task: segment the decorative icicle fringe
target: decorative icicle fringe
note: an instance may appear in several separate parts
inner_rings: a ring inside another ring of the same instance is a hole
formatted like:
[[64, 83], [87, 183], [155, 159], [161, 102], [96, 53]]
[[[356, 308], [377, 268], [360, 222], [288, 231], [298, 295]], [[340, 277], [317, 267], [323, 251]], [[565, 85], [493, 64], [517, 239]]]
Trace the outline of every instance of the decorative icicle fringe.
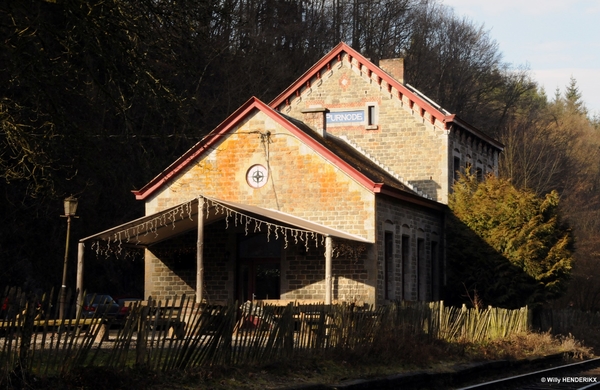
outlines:
[[[243, 226], [246, 237], [250, 231], [254, 233], [261, 232], [266, 228], [267, 240], [270, 241], [272, 234], [277, 241], [280, 237], [284, 239], [284, 248], [288, 248], [290, 241], [297, 245], [302, 241], [307, 252], [310, 247], [310, 243], [314, 242], [316, 249], [320, 245], [325, 247], [325, 236], [316, 232], [284, 226], [258, 219], [232, 209], [212, 199], [206, 198], [205, 209], [206, 218], [209, 219], [211, 206], [214, 210], [214, 215], [224, 215], [226, 228], [229, 229], [231, 218], [235, 227]], [[96, 255], [118, 255], [122, 253], [124, 243], [131, 243], [138, 244], [140, 235], [144, 232], [144, 236], [152, 233], [158, 236], [158, 228], [170, 225], [175, 229], [177, 221], [187, 218], [193, 222], [192, 207], [193, 199], [168, 212], [135, 226], [116, 232], [107, 239], [106, 246], [102, 245], [100, 240], [93, 242], [91, 248], [96, 251]], [[336, 251], [339, 257], [340, 252], [347, 252], [347, 248]], [[348, 244], [342, 245], [349, 248]]]
[[[247, 236], [250, 230], [250, 225], [254, 224], [253, 233], [260, 232], [263, 230], [263, 225], [266, 226], [267, 241], [270, 241], [272, 234], [277, 241], [281, 236], [284, 240], [284, 248], [288, 247], [290, 237], [294, 239], [295, 244], [302, 240], [305, 244], [305, 248], [308, 252], [310, 242], [315, 241], [315, 247], [319, 247], [319, 239], [321, 237], [320, 244], [324, 246], [325, 236], [311, 231], [301, 229], [297, 229], [279, 225], [256, 218], [247, 215], [234, 210], [211, 199], [207, 199], [214, 208], [215, 215], [220, 214], [225, 216], [226, 229], [229, 229], [229, 218], [233, 218], [235, 227], [243, 224], [245, 233]], [[207, 207], [206, 214], [210, 210], [210, 207]]]

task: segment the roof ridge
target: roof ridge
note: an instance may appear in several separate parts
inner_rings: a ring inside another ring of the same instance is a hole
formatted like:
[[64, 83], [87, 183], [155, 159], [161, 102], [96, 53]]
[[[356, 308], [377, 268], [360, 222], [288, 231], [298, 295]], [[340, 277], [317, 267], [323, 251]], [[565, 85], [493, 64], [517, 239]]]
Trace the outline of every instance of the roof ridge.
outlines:
[[[363, 65], [367, 70], [368, 76], [376, 82], [390, 94], [404, 103], [405, 96], [408, 104], [408, 110], [413, 110], [425, 120], [436, 126], [447, 129], [454, 115], [448, 115], [446, 110], [441, 110], [438, 105], [429, 98], [402, 83], [346, 43], [341, 42], [304, 73], [304, 74], [269, 103], [272, 108], [279, 111], [278, 107], [282, 105], [290, 105], [290, 97], [297, 97], [304, 90], [311, 88], [313, 77], [320, 81], [322, 71], [332, 71], [334, 61], [340, 64], [345, 60], [362, 71]], [[429, 113], [429, 118], [425, 118], [425, 113]], [[413, 107], [414, 103], [418, 106], [418, 110]]]
[[346, 135], [340, 135], [337, 137], [343, 141], [358, 152], [371, 161], [379, 167], [384, 170], [396, 179], [401, 183], [409, 188], [415, 192], [422, 197], [430, 200], [434, 200], [427, 194], [420, 190], [415, 186], [399, 175], [390, 168], [381, 163], [380, 161], [373, 157], [367, 152], [348, 138]]

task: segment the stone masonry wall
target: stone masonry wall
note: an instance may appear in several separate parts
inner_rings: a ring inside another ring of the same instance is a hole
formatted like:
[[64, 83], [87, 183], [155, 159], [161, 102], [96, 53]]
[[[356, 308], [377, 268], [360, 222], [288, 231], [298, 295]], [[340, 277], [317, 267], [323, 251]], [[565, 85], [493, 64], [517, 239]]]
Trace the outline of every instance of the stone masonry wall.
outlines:
[[[146, 250], [146, 279], [145, 298], [151, 297], [162, 300], [171, 299], [184, 294], [188, 296], [195, 296], [196, 290], [196, 273], [197, 265], [196, 254], [197, 230], [193, 231], [175, 239], [161, 243]], [[210, 303], [218, 302], [220, 303], [233, 301], [234, 262], [233, 262], [235, 251], [231, 244], [231, 235], [225, 228], [224, 221], [219, 221], [205, 228], [204, 259], [204, 299]]]
[[[289, 99], [289, 105], [283, 104], [278, 108], [281, 112], [302, 120], [305, 114], [300, 111], [313, 107], [322, 107], [330, 110], [332, 114], [346, 111], [361, 110], [365, 111], [365, 120], [361, 122], [329, 123], [326, 129], [327, 134], [347, 137], [351, 142], [365, 151], [417, 189], [437, 201], [446, 203], [453, 181], [453, 150], [456, 149], [464, 162], [470, 160], [484, 167], [496, 168], [493, 152], [480, 141], [480, 146], [471, 146], [473, 141], [454, 136], [449, 139], [450, 132], [445, 125], [435, 121], [405, 96], [400, 96], [384, 82], [378, 82], [377, 77], [354, 59], [349, 63], [347, 55], [343, 55], [340, 61], [333, 64], [317, 78], [311, 80], [310, 87], [305, 88], [300, 95]], [[374, 124], [368, 124], [368, 106], [373, 106], [375, 111]]]
[[[334, 256], [332, 260], [333, 288], [333, 299], [338, 302], [383, 303], [385, 290], [384, 235], [386, 230], [392, 230], [394, 239], [393, 268], [393, 295], [388, 299], [423, 300], [438, 300], [441, 296], [435, 296], [433, 283], [438, 283], [435, 291], [441, 291], [441, 277], [434, 278], [432, 261], [438, 261], [439, 270], [443, 269], [441, 248], [443, 243], [442, 218], [439, 213], [423, 208], [401, 203], [380, 195], [376, 208], [377, 244], [363, 244], [334, 239]], [[302, 242], [295, 244], [290, 240], [282, 255], [281, 270], [281, 299], [323, 300], [325, 295], [325, 269], [324, 246], [311, 241], [307, 249]], [[205, 298], [210, 302], [230, 302], [234, 300], [236, 257], [235, 236], [244, 230], [232, 228], [227, 229], [223, 220], [205, 228], [204, 264], [205, 268]], [[196, 231], [188, 234], [189, 238], [170, 244], [170, 248], [175, 248], [184, 253], [176, 258], [184, 264], [177, 264], [163, 255], [164, 264], [149, 250], [147, 258], [147, 294], [157, 299], [163, 299], [195, 293], [195, 244]], [[409, 237], [409, 256], [406, 276], [402, 274], [403, 234]], [[423, 263], [417, 264], [417, 242], [419, 238], [424, 239]], [[437, 259], [432, 259], [432, 242], [438, 242]], [[403, 281], [408, 283], [405, 287]]]
[[[374, 236], [374, 195], [299, 140], [292, 134], [262, 112], [258, 112], [255, 116], [245, 122], [215, 148], [181, 174], [167, 187], [146, 203], [146, 213], [150, 214], [192, 199], [200, 195], [278, 210], [372, 240]], [[269, 168], [267, 184], [259, 189], [248, 186], [246, 175], [249, 168], [257, 163]]]
[[154, 299], [163, 301], [167, 299], [173, 299], [184, 294], [194, 296], [195, 294], [195, 282], [191, 285], [191, 269], [184, 275], [175, 272], [153, 254], [150, 250], [145, 249], [145, 291], [144, 296], [147, 300], [150, 296]]
[[[373, 245], [354, 243], [334, 239], [334, 255], [332, 259], [332, 269], [333, 285], [332, 298], [334, 302], [374, 303], [374, 273], [369, 271], [368, 249]], [[312, 244], [306, 252], [304, 245], [291, 245], [285, 252], [282, 268], [282, 294], [281, 299], [308, 300], [324, 300], [325, 294], [325, 250], [323, 244], [316, 248]]]
[[204, 236], [204, 299], [210, 303], [225, 303], [234, 301], [235, 263], [235, 255], [236, 251], [235, 242], [235, 234], [225, 229], [225, 221], [220, 221], [205, 227]]
[[[499, 152], [477, 138], [473, 137], [470, 133], [453, 128], [449, 136], [449, 149], [450, 151], [448, 164], [451, 168], [450, 173], [454, 173], [454, 157], [457, 157], [460, 161], [459, 171], [464, 172], [467, 166], [471, 166], [471, 173], [476, 174], [476, 170], [480, 169], [483, 176], [489, 174], [498, 175], [498, 162]], [[451, 187], [454, 181], [454, 174], [448, 175], [449, 186]]]
[[[240, 125], [235, 131], [176, 178], [165, 188], [146, 202], [146, 213], [150, 214], [187, 201], [201, 195], [278, 210], [372, 240], [374, 239], [374, 195], [301, 142], [292, 134], [260, 111]], [[153, 253], [148, 253], [146, 267], [146, 295], [151, 294], [163, 296], [176, 292], [194, 293], [195, 279], [189, 278], [189, 283], [167, 267]], [[246, 179], [247, 171], [256, 163], [268, 168], [268, 180], [265, 186], [258, 188], [249, 187]], [[235, 272], [230, 262], [227, 281], [224, 270], [218, 270], [219, 276], [205, 282], [208, 288], [217, 290], [226, 285], [230, 291], [227, 300], [232, 298]], [[205, 268], [205, 278], [211, 273]], [[205, 266], [211, 261], [205, 257]]]
[[304, 91], [300, 96], [290, 100], [290, 105], [278, 108], [284, 113], [302, 120], [304, 115], [301, 110], [319, 106], [329, 109], [332, 113], [356, 110], [362, 110], [366, 113], [370, 105], [375, 107], [374, 125], [369, 126], [366, 122], [327, 124], [326, 133], [346, 137], [412, 185], [435, 200], [442, 201], [446, 197], [447, 151], [446, 131], [433, 125], [416, 114], [418, 107], [407, 109], [407, 103], [388, 91], [373, 78], [366, 69], [359, 69], [356, 62], [351, 65], [345, 55], [341, 60], [332, 66], [330, 71], [324, 73], [318, 81], [311, 84], [311, 88]]
[[[393, 290], [389, 300], [398, 300], [402, 299], [412, 301], [418, 300], [425, 301], [438, 300], [441, 296], [435, 296], [434, 291], [439, 292], [441, 287], [442, 275], [438, 273], [435, 279], [432, 274], [433, 266], [432, 261], [437, 261], [438, 270], [443, 271], [442, 255], [439, 251], [443, 244], [443, 217], [439, 214], [423, 208], [402, 204], [380, 197], [377, 203], [377, 224], [378, 228], [377, 247], [377, 302], [384, 301], [385, 288], [384, 284], [385, 276], [384, 235], [386, 230], [393, 232], [393, 275], [388, 277], [393, 285]], [[403, 244], [402, 236], [408, 236], [409, 246], [408, 250], [409, 256], [406, 269], [407, 275], [402, 275], [402, 262]], [[421, 265], [417, 260], [417, 243], [420, 238], [424, 241], [424, 251]], [[432, 242], [438, 243], [438, 251], [434, 259], [432, 256]], [[403, 285], [404, 280], [408, 285]], [[432, 283], [436, 283], [435, 289]]]
[[[179, 297], [183, 294], [194, 296], [196, 287], [195, 239], [197, 231], [191, 231], [184, 239], [161, 248], [154, 248], [154, 252], [147, 251], [147, 283], [146, 295], [162, 301]], [[237, 234], [243, 234], [243, 230], [233, 228], [227, 229], [223, 220], [209, 226], [205, 231], [204, 262], [204, 299], [210, 303], [229, 303], [235, 301], [236, 265], [236, 249], [235, 242]], [[308, 300], [325, 300], [325, 251], [323, 243], [317, 246], [311, 240], [307, 251], [303, 241], [297, 244], [290, 242], [282, 254], [280, 283], [281, 299]], [[334, 248], [335, 254], [332, 260], [333, 286], [333, 300], [339, 302], [374, 303], [375, 271], [369, 270], [367, 250], [372, 244], [360, 244], [334, 239]], [[177, 250], [173, 256], [167, 256], [165, 251]], [[155, 253], [162, 257], [161, 261]]]

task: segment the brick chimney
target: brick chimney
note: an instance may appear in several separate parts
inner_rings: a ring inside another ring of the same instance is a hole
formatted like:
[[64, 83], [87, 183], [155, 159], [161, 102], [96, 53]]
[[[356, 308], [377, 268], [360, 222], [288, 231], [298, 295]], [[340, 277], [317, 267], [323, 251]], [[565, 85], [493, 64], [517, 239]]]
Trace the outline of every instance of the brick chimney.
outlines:
[[319, 134], [324, 137], [326, 136], [326, 114], [330, 112], [327, 108], [321, 107], [310, 107], [300, 111], [304, 114], [303, 122], [315, 130]]
[[395, 58], [393, 59], [381, 59], [379, 62], [379, 67], [386, 72], [395, 79], [404, 85], [404, 58]]

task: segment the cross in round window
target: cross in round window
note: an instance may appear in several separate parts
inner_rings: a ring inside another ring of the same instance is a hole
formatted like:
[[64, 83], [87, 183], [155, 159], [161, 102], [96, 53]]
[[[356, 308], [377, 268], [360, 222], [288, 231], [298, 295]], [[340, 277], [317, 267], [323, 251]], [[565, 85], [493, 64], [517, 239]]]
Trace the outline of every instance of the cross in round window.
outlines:
[[247, 172], [246, 178], [248, 185], [254, 188], [259, 188], [265, 185], [267, 181], [268, 177], [268, 172], [266, 168], [260, 164], [256, 164], [251, 167]]

